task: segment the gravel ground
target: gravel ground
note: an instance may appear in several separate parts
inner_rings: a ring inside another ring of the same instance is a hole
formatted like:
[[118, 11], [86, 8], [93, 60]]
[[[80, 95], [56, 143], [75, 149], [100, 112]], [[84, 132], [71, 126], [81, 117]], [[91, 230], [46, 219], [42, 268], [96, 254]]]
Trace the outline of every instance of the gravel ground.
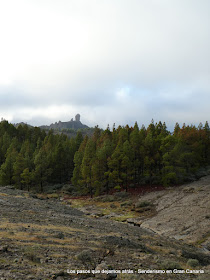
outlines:
[[[157, 234], [154, 229], [141, 227], [115, 221], [101, 217], [91, 217], [57, 199], [40, 199], [35, 195], [9, 187], [0, 187], [0, 278], [5, 280], [16, 279], [20, 280], [25, 279], [55, 279], [59, 280], [66, 279], [163, 279], [198, 279], [203, 280], [208, 279], [210, 259], [208, 244], [203, 248], [198, 248], [193, 245], [189, 245], [173, 237]], [[172, 270], [172, 273], [165, 274], [159, 273], [147, 273], [142, 271], [149, 270]], [[174, 268], [186, 272], [186, 269], [193, 269], [203, 273], [173, 273]], [[93, 270], [97, 270], [101, 273], [92, 274]], [[102, 271], [111, 272], [107, 274]]]

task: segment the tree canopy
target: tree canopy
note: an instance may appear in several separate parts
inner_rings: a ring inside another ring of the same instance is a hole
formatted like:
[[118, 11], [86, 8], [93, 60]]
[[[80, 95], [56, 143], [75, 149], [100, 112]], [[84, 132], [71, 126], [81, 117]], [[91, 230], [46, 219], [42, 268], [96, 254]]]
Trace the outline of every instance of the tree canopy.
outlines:
[[165, 123], [156, 123], [152, 120], [148, 127], [139, 127], [137, 123], [132, 127], [126, 126], [115, 128], [111, 131], [109, 126], [104, 131], [96, 127], [92, 136], [82, 136], [81, 132], [77, 133], [76, 137], [68, 138], [64, 133], [59, 135], [50, 130], [46, 132], [37, 127], [29, 127], [25, 125], [14, 126], [6, 121], [0, 122], [0, 185], [14, 185], [19, 188], [30, 188], [31, 186], [42, 192], [44, 184], [59, 184], [72, 183], [78, 193], [96, 195], [115, 189], [127, 189], [133, 186], [160, 184], [166, 186], [194, 180], [202, 176], [205, 170], [210, 164], [210, 130], [208, 122], [194, 126], [189, 126], [176, 124], [172, 133], [168, 131]]

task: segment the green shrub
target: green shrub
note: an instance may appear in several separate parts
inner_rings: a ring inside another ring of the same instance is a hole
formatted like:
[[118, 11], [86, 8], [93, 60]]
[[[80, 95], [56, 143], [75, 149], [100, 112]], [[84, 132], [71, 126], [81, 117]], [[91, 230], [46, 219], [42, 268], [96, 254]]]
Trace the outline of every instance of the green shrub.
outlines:
[[147, 201], [140, 201], [136, 203], [135, 206], [137, 208], [141, 208], [151, 206], [151, 202]]
[[65, 193], [73, 193], [71, 192], [75, 191], [75, 187], [73, 185], [69, 184], [65, 184], [62, 188], [61, 191]]
[[48, 194], [55, 193], [60, 190], [62, 189], [63, 185], [61, 184], [56, 184], [52, 185], [48, 185], [44, 187], [45, 194], [46, 193]]
[[172, 184], [176, 184], [177, 182], [177, 176], [175, 172], [170, 172], [166, 173], [163, 177], [162, 175], [162, 184], [166, 187]]
[[124, 200], [130, 197], [130, 194], [128, 192], [122, 191], [123, 192], [118, 192], [114, 194], [114, 198], [117, 200]]
[[25, 250], [24, 256], [30, 261], [36, 263], [40, 263], [40, 259], [37, 255], [36, 247], [27, 247]]
[[120, 207], [121, 205], [121, 207], [130, 206], [133, 204], [132, 201], [128, 201], [121, 203]]
[[105, 195], [107, 196], [102, 196], [104, 197], [100, 200], [103, 202], [111, 202], [115, 201], [115, 199], [113, 195]]
[[187, 265], [193, 268], [194, 268], [198, 266], [199, 266], [199, 261], [196, 259], [190, 259], [187, 261]]
[[143, 212], [151, 210], [153, 208], [150, 206], [145, 206], [147, 207], [137, 208], [134, 209], [136, 212], [143, 213]]
[[117, 191], [120, 191], [121, 189], [122, 188], [118, 185], [113, 188]]
[[163, 261], [162, 266], [161, 264], [162, 269], [167, 270], [179, 269], [181, 270], [182, 268], [179, 263], [178, 263], [174, 261], [166, 260], [167, 261]]
[[83, 250], [83, 251], [76, 255], [76, 258], [84, 264], [89, 263], [93, 262], [92, 261], [92, 251], [90, 250]]
[[110, 203], [110, 208], [116, 209], [118, 207], [116, 205], [112, 203], [111, 205]]
[[58, 233], [54, 235], [54, 238], [63, 239], [64, 239], [64, 234], [62, 232], [58, 232]]

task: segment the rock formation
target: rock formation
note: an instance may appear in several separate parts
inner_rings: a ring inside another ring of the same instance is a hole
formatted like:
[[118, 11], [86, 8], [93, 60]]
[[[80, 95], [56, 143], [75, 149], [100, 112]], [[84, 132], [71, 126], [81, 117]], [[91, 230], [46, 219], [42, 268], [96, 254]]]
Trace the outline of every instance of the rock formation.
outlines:
[[60, 122], [54, 122], [56, 123], [49, 125], [51, 126], [42, 126], [39, 128], [46, 129], [54, 129], [58, 130], [67, 129], [75, 129], [75, 130], [83, 128], [88, 128], [88, 126], [81, 123], [80, 118], [80, 114], [78, 114], [75, 116], [75, 120], [73, 120], [73, 117], [70, 121], [66, 122], [58, 121]]
[[75, 117], [75, 121], [78, 122], [80, 122], [80, 114], [77, 114]]

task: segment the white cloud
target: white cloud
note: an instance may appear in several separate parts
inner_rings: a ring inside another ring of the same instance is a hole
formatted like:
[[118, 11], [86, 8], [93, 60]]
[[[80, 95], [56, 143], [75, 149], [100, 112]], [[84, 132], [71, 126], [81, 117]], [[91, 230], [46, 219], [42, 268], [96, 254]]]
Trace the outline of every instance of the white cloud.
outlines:
[[118, 101], [122, 103], [128, 102], [129, 100], [130, 94], [130, 90], [132, 90], [128, 87], [125, 87], [118, 89], [116, 93], [117, 102]]
[[[209, 29], [210, 23], [209, 13], [210, 5], [209, 0], [171, 0], [99, 0], [30, 0], [7, 0], [1, 1], [0, 18], [0, 89], [1, 113], [13, 120], [24, 118], [28, 120], [52, 120], [58, 117], [64, 121], [67, 111], [71, 110], [70, 116], [79, 112], [91, 124], [95, 125], [95, 118], [103, 128], [108, 123], [121, 122], [121, 124], [138, 120], [146, 122], [154, 117], [167, 119], [171, 121], [179, 116], [188, 120], [194, 121], [199, 118], [210, 118], [205, 108], [210, 101], [210, 68], [210, 57], [209, 53], [210, 45]], [[203, 100], [195, 102], [197, 96], [204, 96]], [[48, 108], [43, 114], [43, 107]]]

